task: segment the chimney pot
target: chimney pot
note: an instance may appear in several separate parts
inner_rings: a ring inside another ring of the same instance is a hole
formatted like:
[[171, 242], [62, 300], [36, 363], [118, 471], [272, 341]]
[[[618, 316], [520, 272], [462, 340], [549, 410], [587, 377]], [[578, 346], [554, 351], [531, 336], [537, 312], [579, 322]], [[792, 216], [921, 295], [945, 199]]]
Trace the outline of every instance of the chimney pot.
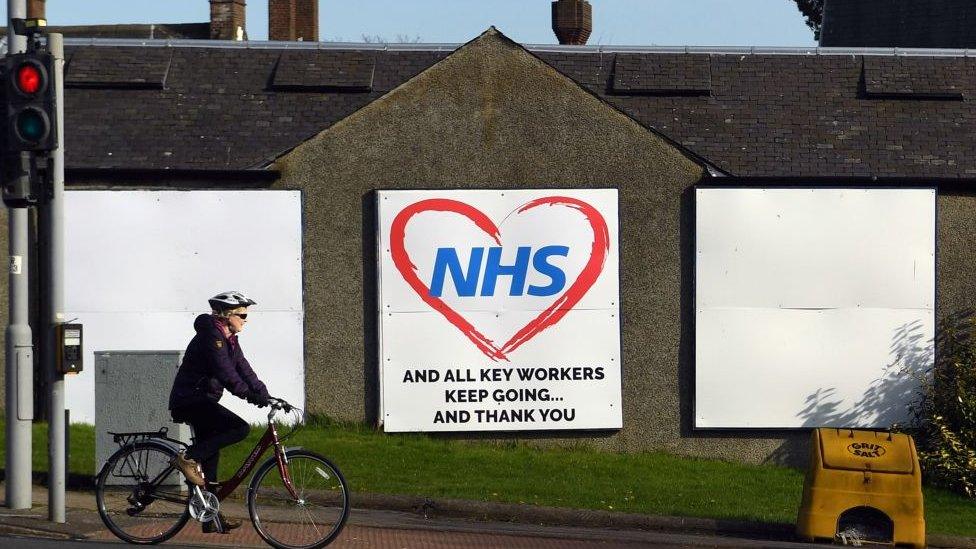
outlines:
[[46, 19], [46, 12], [45, 8], [46, 4], [46, 0], [28, 0], [27, 5], [27, 19]]
[[579, 45], [585, 45], [592, 31], [592, 8], [588, 0], [554, 0], [552, 4], [552, 27], [560, 44]]

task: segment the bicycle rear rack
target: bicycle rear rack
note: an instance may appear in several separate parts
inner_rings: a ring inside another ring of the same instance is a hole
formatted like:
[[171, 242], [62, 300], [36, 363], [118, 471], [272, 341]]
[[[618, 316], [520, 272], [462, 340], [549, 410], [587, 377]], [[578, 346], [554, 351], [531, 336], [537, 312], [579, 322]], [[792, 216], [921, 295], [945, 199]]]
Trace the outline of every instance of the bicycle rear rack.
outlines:
[[120, 448], [133, 443], [153, 439], [158, 439], [165, 440], [183, 447], [188, 447], [186, 443], [180, 440], [168, 437], [168, 427], [162, 427], [157, 431], [133, 432], [107, 432], [113, 437], [113, 441], [118, 444]]

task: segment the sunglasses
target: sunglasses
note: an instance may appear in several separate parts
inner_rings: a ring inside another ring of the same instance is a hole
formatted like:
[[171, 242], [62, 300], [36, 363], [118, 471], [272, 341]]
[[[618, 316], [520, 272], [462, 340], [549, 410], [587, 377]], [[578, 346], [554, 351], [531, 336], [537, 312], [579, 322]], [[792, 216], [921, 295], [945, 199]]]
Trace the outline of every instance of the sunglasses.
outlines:
[[240, 318], [242, 319], [246, 319], [248, 315], [248, 313], [234, 313], [230, 316], [235, 316]]

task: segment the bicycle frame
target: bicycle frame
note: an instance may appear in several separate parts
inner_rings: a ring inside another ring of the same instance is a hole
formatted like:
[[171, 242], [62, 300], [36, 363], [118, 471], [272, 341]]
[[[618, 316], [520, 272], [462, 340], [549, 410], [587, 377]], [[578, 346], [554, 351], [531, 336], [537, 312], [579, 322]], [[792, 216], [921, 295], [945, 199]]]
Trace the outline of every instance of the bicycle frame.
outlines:
[[[221, 483], [215, 495], [218, 501], [222, 501], [232, 493], [248, 476], [269, 447], [273, 447], [279, 473], [285, 487], [291, 496], [297, 500], [299, 497], [293, 485], [287, 465], [287, 458], [284, 448], [279, 440], [277, 430], [273, 420], [278, 408], [273, 408], [268, 414], [268, 424], [264, 434], [242, 465], [230, 479]], [[187, 445], [181, 441], [167, 437], [166, 429], [164, 428], [157, 432], [121, 433], [110, 432], [116, 442], [123, 446], [131, 443], [140, 438], [149, 439], [162, 439], [185, 447]], [[147, 483], [154, 489], [177, 468], [171, 465]], [[158, 498], [172, 501], [180, 501], [162, 495]]]
[[292, 497], [298, 499], [299, 497], [293, 485], [287, 466], [287, 459], [284, 448], [279, 440], [277, 430], [273, 421], [275, 409], [268, 413], [268, 426], [263, 436], [238, 470], [229, 480], [222, 482], [216, 494], [218, 501], [222, 501], [234, 491], [247, 477], [269, 447], [273, 447], [279, 472], [284, 485]]

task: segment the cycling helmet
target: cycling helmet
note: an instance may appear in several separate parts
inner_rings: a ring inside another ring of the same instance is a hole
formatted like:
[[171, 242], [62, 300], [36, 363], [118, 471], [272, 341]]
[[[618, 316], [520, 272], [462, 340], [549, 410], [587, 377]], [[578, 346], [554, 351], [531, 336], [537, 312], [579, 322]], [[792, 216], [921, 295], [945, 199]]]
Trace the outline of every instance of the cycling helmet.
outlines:
[[216, 295], [208, 300], [211, 310], [220, 311], [242, 307], [247, 307], [256, 304], [256, 302], [246, 297], [242, 293], [235, 291], [227, 291]]

